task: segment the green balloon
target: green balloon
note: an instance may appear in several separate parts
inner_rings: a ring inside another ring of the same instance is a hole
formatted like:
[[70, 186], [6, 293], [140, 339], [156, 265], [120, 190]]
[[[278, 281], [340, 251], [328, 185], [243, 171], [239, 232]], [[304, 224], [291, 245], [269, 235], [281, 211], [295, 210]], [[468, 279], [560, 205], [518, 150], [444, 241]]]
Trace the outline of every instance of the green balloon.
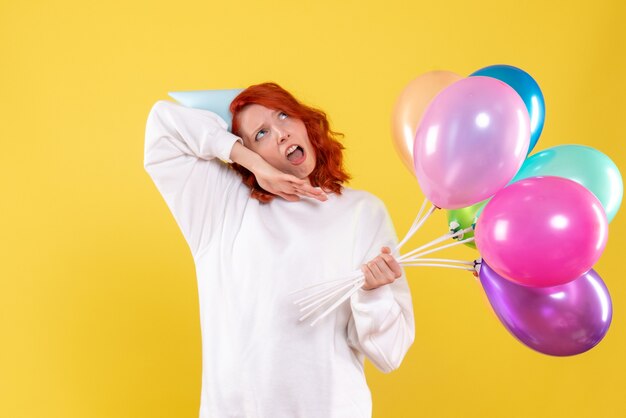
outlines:
[[609, 222], [613, 219], [620, 207], [623, 195], [623, 181], [619, 170], [613, 161], [603, 153], [591, 147], [580, 145], [559, 145], [542, 151], [533, 155], [526, 160], [517, 174], [510, 183], [513, 183], [526, 178], [540, 176], [555, 176], [567, 178], [577, 182], [592, 192], [602, 204]]
[[[479, 213], [489, 200], [485, 200], [468, 207], [457, 209], [447, 211], [449, 225], [455, 222], [459, 224], [458, 229], [466, 229], [474, 224]], [[463, 235], [463, 237], [458, 239], [465, 239], [475, 236], [473, 231]], [[477, 247], [473, 241], [464, 244], [474, 249]]]

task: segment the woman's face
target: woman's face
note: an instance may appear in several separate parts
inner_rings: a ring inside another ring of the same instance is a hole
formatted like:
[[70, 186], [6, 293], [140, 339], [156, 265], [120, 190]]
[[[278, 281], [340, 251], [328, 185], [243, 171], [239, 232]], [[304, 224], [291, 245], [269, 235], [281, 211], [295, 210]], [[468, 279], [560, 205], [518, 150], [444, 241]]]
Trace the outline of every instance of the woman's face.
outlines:
[[306, 128], [302, 120], [294, 118], [282, 111], [267, 108], [257, 104], [249, 104], [238, 113], [239, 130], [245, 146], [258, 154], [274, 167], [281, 171], [295, 176], [301, 179], [307, 178], [312, 172], [316, 164], [315, 152], [310, 142]]

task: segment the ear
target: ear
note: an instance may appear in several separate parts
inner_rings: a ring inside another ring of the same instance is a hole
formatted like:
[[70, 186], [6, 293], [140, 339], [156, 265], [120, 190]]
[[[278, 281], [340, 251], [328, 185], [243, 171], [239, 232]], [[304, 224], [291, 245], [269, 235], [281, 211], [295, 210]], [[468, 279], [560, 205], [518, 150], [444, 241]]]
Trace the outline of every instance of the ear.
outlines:
[[219, 116], [227, 123], [229, 132], [232, 127], [232, 117], [229, 110], [229, 106], [233, 100], [243, 89], [226, 89], [224, 90], [207, 90], [185, 91], [169, 92], [168, 95], [184, 106], [206, 110], [216, 113]]

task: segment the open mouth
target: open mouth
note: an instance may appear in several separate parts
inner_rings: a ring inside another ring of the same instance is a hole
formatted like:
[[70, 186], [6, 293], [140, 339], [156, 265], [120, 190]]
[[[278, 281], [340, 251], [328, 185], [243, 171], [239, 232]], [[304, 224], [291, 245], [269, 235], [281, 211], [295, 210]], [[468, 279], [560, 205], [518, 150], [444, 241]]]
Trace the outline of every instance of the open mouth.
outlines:
[[298, 145], [291, 145], [293, 146], [289, 147], [286, 153], [287, 159], [293, 164], [297, 165], [303, 162], [305, 158], [305, 156], [304, 149]]

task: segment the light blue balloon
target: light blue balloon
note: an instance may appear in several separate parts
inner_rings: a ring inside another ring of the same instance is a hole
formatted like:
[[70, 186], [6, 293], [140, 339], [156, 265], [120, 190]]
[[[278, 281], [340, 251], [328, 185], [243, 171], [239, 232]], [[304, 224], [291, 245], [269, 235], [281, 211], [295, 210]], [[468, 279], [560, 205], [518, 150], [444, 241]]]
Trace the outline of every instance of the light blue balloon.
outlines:
[[188, 107], [196, 108], [211, 111], [217, 114], [227, 122], [229, 131], [232, 126], [232, 117], [229, 110], [229, 106], [233, 100], [243, 89], [225, 89], [223, 90], [204, 90], [188, 91], [168, 92], [169, 96], [173, 98], [181, 104]]
[[592, 192], [602, 204], [609, 222], [613, 219], [620, 207], [623, 196], [623, 182], [619, 169], [608, 156], [593, 148], [581, 145], [559, 145], [542, 151], [528, 158], [511, 182], [513, 183], [526, 178], [540, 176], [560, 176], [577, 182]]
[[507, 65], [492, 65], [473, 72], [470, 76], [485, 76], [495, 78], [507, 84], [515, 90], [520, 96], [524, 102], [529, 113], [530, 119], [530, 130], [531, 134], [529, 147], [527, 155], [532, 151], [536, 144], [543, 129], [545, 118], [545, 104], [543, 95], [536, 81], [527, 73], [519, 68]]

